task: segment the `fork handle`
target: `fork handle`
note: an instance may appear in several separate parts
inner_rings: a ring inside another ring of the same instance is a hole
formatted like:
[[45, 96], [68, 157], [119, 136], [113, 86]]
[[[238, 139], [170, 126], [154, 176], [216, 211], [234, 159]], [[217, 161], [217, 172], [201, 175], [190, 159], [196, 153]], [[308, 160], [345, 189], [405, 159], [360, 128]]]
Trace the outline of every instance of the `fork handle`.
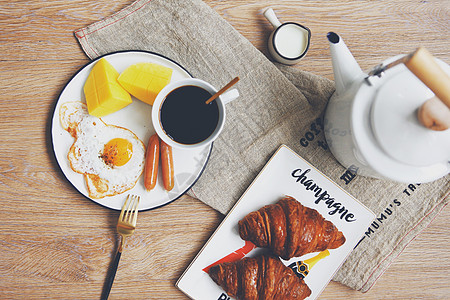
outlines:
[[114, 259], [110, 267], [105, 283], [104, 288], [101, 299], [104, 300], [108, 299], [114, 280], [121, 256], [122, 252], [121, 246], [116, 254]]

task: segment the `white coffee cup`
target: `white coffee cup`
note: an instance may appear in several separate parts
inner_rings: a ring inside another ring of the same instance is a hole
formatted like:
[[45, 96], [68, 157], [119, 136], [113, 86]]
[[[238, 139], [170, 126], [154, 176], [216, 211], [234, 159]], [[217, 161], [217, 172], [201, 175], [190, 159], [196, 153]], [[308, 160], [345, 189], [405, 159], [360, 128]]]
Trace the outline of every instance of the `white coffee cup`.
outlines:
[[[225, 105], [234, 100], [240, 95], [237, 89], [233, 89], [226, 92], [221, 95], [212, 102], [217, 102], [218, 114], [218, 119], [215, 128], [208, 136], [200, 141], [193, 143], [187, 143], [178, 141], [165, 130], [161, 116], [162, 115], [161, 111], [165, 102], [168, 98], [169, 95], [180, 88], [190, 87], [191, 86], [200, 88], [208, 92], [212, 96], [218, 91], [212, 85], [207, 82], [200, 79], [192, 78], [187, 78], [171, 83], [164, 87], [157, 96], [152, 107], [152, 123], [155, 130], [159, 137], [167, 144], [176, 148], [187, 149], [191, 149], [203, 147], [210, 145], [220, 134], [224, 126], [226, 115]], [[190, 121], [181, 121], [180, 126], [182, 127], [190, 122], [196, 121], [187, 115], [186, 118]]]
[[281, 23], [276, 16], [272, 8], [268, 8], [263, 13], [267, 20], [271, 23], [275, 30], [271, 34], [268, 41], [268, 48], [271, 55], [275, 60], [283, 64], [292, 65], [298, 63], [306, 54], [309, 48], [311, 36], [311, 32], [310, 29], [300, 24], [292, 22]]

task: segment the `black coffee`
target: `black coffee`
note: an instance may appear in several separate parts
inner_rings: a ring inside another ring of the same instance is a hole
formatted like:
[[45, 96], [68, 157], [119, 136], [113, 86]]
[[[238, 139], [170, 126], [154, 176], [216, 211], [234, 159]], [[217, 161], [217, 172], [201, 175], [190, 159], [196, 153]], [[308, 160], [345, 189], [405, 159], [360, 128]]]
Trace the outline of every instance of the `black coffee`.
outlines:
[[219, 109], [215, 100], [206, 105], [205, 102], [212, 96], [209, 92], [197, 86], [183, 86], [174, 90], [168, 95], [164, 101], [160, 111], [161, 123], [163, 130], [176, 142], [184, 144], [195, 144], [203, 141], [209, 137], [215, 130], [218, 124], [219, 116]]

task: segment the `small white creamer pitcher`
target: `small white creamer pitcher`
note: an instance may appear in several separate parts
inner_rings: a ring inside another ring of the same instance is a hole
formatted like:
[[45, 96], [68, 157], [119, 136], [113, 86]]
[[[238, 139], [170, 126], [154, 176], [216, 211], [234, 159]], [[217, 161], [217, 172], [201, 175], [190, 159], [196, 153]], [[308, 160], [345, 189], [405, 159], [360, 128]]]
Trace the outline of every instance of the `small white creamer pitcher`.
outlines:
[[274, 59], [279, 62], [284, 64], [291, 65], [298, 63], [306, 54], [309, 48], [311, 36], [311, 32], [310, 29], [298, 23], [292, 22], [281, 23], [276, 16], [272, 8], [269, 8], [265, 10], [263, 14], [272, 25], [274, 29], [269, 38], [268, 43], [269, 52]]

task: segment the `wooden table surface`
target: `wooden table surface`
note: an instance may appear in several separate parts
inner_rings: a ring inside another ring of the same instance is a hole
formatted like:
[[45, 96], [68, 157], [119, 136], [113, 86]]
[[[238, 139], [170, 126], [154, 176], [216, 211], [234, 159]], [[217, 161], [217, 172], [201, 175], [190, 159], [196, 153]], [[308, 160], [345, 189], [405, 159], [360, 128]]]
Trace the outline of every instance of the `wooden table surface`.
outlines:
[[[36, 299], [40, 298], [69, 299], [99, 299], [108, 267], [116, 251], [118, 236], [115, 230], [118, 212], [101, 207], [82, 196], [65, 180], [53, 155], [50, 134], [50, 122], [55, 102], [62, 88], [75, 72], [89, 61], [73, 36], [73, 31], [108, 16], [130, 4], [131, 0], [109, 1], [56, 0], [52, 1], [24, 0], [10, 1], [0, 0], [0, 82], [1, 86], [0, 139], [0, 299]], [[313, 38], [309, 53], [296, 67], [333, 79], [331, 64], [325, 35], [329, 31], [339, 32], [365, 71], [390, 56], [409, 52], [423, 44], [437, 57], [450, 64], [450, 1], [444, 0], [315, 1], [207, 0], [206, 2], [228, 21], [257, 48], [267, 55], [266, 42], [270, 27], [261, 14], [261, 10], [269, 5], [274, 9], [281, 20], [301, 22], [312, 30]], [[186, 299], [185, 295], [173, 285], [224, 217], [199, 201], [185, 196], [167, 206], [140, 214], [138, 230], [128, 241], [111, 294], [111, 299]], [[405, 250], [395, 261], [369, 292], [364, 294], [332, 281], [322, 294], [320, 299], [409, 299], [413, 298], [442, 299], [449, 297], [450, 243], [450, 208], [447, 207]]]

